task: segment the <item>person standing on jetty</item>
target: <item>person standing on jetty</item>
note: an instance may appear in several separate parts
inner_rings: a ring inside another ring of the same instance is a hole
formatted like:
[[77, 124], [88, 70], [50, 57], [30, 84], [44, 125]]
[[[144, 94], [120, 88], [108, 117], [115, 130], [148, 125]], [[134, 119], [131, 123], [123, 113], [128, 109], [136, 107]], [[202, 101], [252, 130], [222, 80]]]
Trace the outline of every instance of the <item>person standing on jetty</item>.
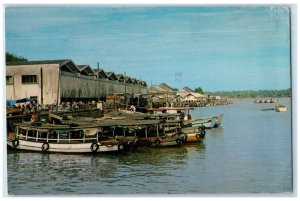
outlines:
[[131, 105], [130, 110], [133, 114], [134, 113], [136, 112], [136, 107], [133, 105]]

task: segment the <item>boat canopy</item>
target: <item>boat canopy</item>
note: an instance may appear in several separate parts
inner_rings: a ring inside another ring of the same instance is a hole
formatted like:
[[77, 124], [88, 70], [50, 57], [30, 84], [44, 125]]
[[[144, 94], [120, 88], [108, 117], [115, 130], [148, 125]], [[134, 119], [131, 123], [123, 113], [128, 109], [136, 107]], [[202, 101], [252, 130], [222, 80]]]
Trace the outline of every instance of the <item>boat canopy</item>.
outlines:
[[21, 99], [12, 99], [6, 100], [6, 107], [12, 107], [17, 103], [25, 103], [33, 100], [35, 99], [28, 98], [25, 98]]
[[180, 111], [183, 110], [194, 110], [194, 108], [192, 107], [161, 107], [159, 108], [149, 108], [146, 110], [151, 111], [159, 111], [174, 110]]

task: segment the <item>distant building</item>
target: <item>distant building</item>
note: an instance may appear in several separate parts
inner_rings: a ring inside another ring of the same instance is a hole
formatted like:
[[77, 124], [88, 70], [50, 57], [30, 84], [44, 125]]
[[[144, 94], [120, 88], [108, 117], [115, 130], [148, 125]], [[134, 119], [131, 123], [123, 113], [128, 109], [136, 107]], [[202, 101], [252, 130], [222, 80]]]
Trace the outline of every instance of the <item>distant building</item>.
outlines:
[[176, 90], [175, 90], [171, 87], [165, 83], [162, 83], [158, 86], [164, 89], [167, 93], [175, 95], [176, 94]]
[[189, 92], [182, 90], [178, 92], [177, 93], [175, 97], [176, 102], [179, 103], [201, 103], [206, 101], [207, 100], [207, 96], [205, 95], [194, 92]]
[[208, 98], [211, 105], [215, 105], [222, 104], [222, 100], [221, 96], [212, 96], [210, 94]]
[[126, 93], [134, 95], [137, 94], [148, 94], [147, 84], [145, 81], [133, 82], [127, 77], [121, 76], [112, 72], [106, 72], [102, 69], [93, 69], [88, 65], [76, 65], [71, 59], [67, 59], [63, 60], [48, 60], [38, 61], [20, 62], [6, 63], [6, 99], [10, 99], [33, 98], [37, 99], [39, 104], [51, 104], [56, 103], [60, 104], [61, 101], [82, 100], [88, 100], [105, 99], [108, 95], [116, 93]]
[[167, 92], [167, 90], [166, 90], [161, 87], [157, 85], [152, 85], [154, 86], [149, 87], [149, 90], [150, 94], [154, 94], [152, 95], [157, 94], [166, 94]]
[[190, 92], [195, 92], [193, 90], [188, 87], [183, 87], [181, 91]]

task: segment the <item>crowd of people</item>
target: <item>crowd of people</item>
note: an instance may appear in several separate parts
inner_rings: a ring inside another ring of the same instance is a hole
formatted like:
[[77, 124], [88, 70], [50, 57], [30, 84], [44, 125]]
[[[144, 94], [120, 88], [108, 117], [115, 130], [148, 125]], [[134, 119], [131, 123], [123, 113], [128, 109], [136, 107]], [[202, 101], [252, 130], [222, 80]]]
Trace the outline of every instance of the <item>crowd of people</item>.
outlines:
[[43, 111], [60, 110], [67, 111], [71, 111], [83, 109], [90, 109], [95, 108], [97, 107], [97, 103], [94, 101], [89, 101], [85, 102], [81, 101], [75, 102], [77, 101], [69, 102], [63, 102], [59, 105], [53, 104], [42, 105], [37, 103], [35, 100], [30, 100], [32, 101], [29, 101], [21, 103], [17, 103], [12, 107], [18, 113], [22, 115], [29, 115], [39, 113]]

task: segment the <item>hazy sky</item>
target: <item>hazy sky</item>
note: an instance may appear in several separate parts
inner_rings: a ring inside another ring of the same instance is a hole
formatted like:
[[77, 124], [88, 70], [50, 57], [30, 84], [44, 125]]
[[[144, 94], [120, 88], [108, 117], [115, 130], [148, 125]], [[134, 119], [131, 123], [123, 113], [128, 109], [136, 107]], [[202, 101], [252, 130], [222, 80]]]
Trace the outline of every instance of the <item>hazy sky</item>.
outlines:
[[123, 7], [119, 6], [107, 7], [70, 7], [55, 7], [7, 7], [5, 11], [5, 34], [6, 50], [31, 60], [66, 59], [71, 59], [77, 64], [88, 64], [96, 69], [98, 61], [104, 70], [122, 73], [147, 81], [148, 85], [164, 82], [175, 88], [180, 88], [187, 86], [193, 89], [200, 86], [206, 91], [233, 90], [285, 89], [290, 87], [290, 40], [289, 9], [285, 7], [202, 7], [193, 6], [189, 7], [148, 7]]

